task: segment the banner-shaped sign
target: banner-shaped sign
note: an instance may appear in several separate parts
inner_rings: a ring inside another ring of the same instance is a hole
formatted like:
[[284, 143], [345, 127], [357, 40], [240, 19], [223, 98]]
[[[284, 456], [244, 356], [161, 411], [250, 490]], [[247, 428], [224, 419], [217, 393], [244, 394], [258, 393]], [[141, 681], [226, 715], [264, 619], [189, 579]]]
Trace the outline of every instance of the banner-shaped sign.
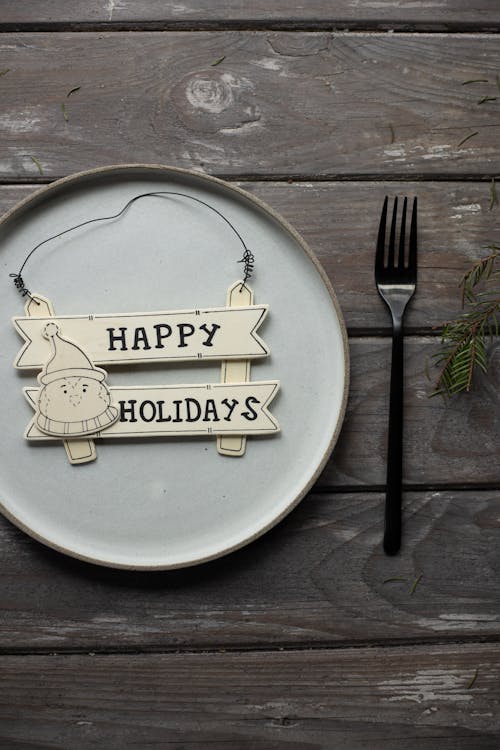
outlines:
[[[35, 413], [25, 433], [26, 440], [35, 441], [62, 440], [69, 460], [74, 465], [96, 460], [95, 438], [134, 438], [214, 435], [217, 439], [217, 451], [223, 455], [243, 456], [248, 435], [269, 435], [279, 432], [279, 424], [267, 409], [279, 388], [279, 381], [250, 382], [250, 359], [268, 356], [269, 349], [255, 332], [267, 315], [268, 305], [253, 305], [253, 292], [244, 281], [236, 281], [228, 290], [225, 307], [162, 312], [56, 316], [50, 300], [40, 295], [30, 295], [25, 306], [25, 316], [13, 318], [14, 327], [26, 341], [13, 366], [22, 370], [39, 370], [37, 377], [38, 387], [23, 388], [25, 395]], [[221, 360], [221, 383], [181, 385], [135, 385], [127, 387], [113, 387], [108, 382], [108, 372], [99, 365], [207, 360]]]
[[[279, 389], [279, 381], [259, 381], [242, 383], [225, 383], [155, 386], [109, 387], [110, 404], [107, 410], [119, 416], [101, 432], [100, 428], [103, 418], [92, 417], [90, 412], [87, 421], [82, 414], [78, 414], [78, 428], [93, 438], [100, 438], [225, 435], [265, 435], [279, 432], [279, 425], [267, 408]], [[73, 426], [70, 421], [60, 422], [43, 407], [29, 425], [25, 435], [28, 440], [38, 440], [71, 439]], [[38, 402], [41, 389], [28, 387], [23, 390], [27, 399], [35, 410], [41, 406]]]
[[249, 305], [245, 307], [226, 307], [180, 311], [44, 317], [13, 317], [14, 326], [26, 342], [13, 364], [16, 368], [34, 370], [43, 368], [51, 354], [50, 341], [42, 334], [49, 322], [54, 322], [64, 332], [64, 336], [78, 343], [96, 365], [152, 363], [172, 361], [253, 359], [268, 356], [269, 350], [256, 332], [267, 313], [268, 305]]

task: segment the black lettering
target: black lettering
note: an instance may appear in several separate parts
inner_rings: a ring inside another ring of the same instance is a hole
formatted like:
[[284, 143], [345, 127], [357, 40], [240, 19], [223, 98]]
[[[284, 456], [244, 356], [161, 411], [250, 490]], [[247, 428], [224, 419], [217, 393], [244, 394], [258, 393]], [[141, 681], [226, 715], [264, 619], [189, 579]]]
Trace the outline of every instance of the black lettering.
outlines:
[[195, 331], [195, 327], [188, 323], [182, 323], [177, 325], [179, 332], [180, 343], [178, 345], [179, 348], [189, 346], [185, 343], [185, 339], [193, 335]]
[[[136, 400], [131, 399], [128, 402], [122, 401], [119, 401], [120, 413], [119, 422], [136, 422], [138, 421], [135, 415], [135, 408]], [[127, 416], [127, 413], [131, 415], [129, 419]], [[125, 406], [126, 402], [130, 406]]]
[[[151, 349], [151, 346], [149, 344], [145, 328], [139, 327], [135, 329], [134, 343], [132, 347], [133, 350], [137, 350], [141, 348], [145, 350]], [[141, 342], [144, 346], [138, 346]]]
[[164, 417], [163, 412], [163, 407], [166, 401], [160, 400], [157, 402], [158, 412], [158, 417], [156, 421], [160, 423], [163, 422], [170, 422], [172, 418], [170, 415], [166, 417]]
[[[148, 423], [153, 421], [156, 416], [156, 407], [155, 403], [149, 400], [145, 400], [140, 404], [139, 411], [140, 416], [141, 420]], [[146, 406], [151, 408], [151, 416], [148, 418], [145, 413]]]
[[218, 417], [215, 403], [214, 399], [207, 399], [205, 406], [205, 412], [204, 416], [203, 421], [220, 421], [219, 417]]
[[258, 415], [256, 411], [251, 407], [250, 403], [256, 404], [260, 404], [260, 401], [256, 398], [252, 396], [248, 396], [245, 401], [245, 405], [249, 411], [247, 412], [242, 412], [242, 416], [249, 421], [254, 421]]
[[200, 330], [204, 331], [208, 334], [206, 341], [201, 342], [205, 346], [210, 347], [213, 345], [212, 342], [216, 332], [221, 326], [214, 323], [210, 332], [208, 326], [204, 324], [200, 326]]
[[[156, 330], [156, 348], [161, 349], [165, 348], [165, 347], [162, 341], [170, 336], [172, 332], [171, 326], [167, 324], [157, 324], [152, 327]], [[166, 331], [163, 334], [162, 331]]]
[[172, 422], [179, 422], [183, 421], [181, 417], [180, 416], [180, 405], [182, 404], [182, 400], [174, 400], [173, 403], [175, 406], [175, 416], [172, 420]]
[[227, 398], [224, 398], [221, 403], [225, 405], [228, 409], [228, 413], [226, 417], [224, 417], [225, 422], [226, 421], [231, 421], [231, 416], [233, 411], [235, 407], [239, 402], [237, 399], [232, 399], [232, 403], [231, 404]]
[[114, 351], [118, 348], [114, 346], [116, 341], [121, 343], [120, 351], [126, 351], [127, 349], [125, 336], [127, 329], [126, 327], [120, 327], [118, 330], [122, 333], [116, 334], [113, 332], [118, 329], [112, 328], [108, 328], [106, 329], [109, 335], [109, 342], [108, 351]]
[[[193, 398], [187, 397], [185, 400], [187, 416], [186, 419], [187, 422], [194, 422], [200, 419], [201, 413], [201, 405], [197, 400]], [[193, 406], [196, 410], [195, 416], [192, 414], [191, 407]]]

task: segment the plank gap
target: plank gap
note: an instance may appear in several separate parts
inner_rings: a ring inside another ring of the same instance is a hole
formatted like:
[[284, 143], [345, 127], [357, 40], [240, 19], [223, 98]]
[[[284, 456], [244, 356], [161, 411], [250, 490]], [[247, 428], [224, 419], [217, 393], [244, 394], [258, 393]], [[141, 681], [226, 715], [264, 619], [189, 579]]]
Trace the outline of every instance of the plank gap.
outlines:
[[361, 19], [337, 19], [296, 21], [287, 19], [273, 19], [201, 20], [195, 22], [182, 20], [154, 21], [60, 21], [8, 22], [0, 23], [0, 32], [58, 33], [107, 32], [172, 32], [179, 31], [191, 33], [225, 31], [249, 32], [260, 31], [298, 32], [309, 33], [327, 31], [334, 33], [349, 33], [378, 34], [382, 32], [405, 34], [423, 33], [428, 34], [476, 34], [481, 33], [496, 34], [500, 33], [500, 23], [496, 21], [451, 21], [447, 22], [413, 21], [402, 21], [387, 19], [380, 21]]
[[[471, 173], [411, 173], [389, 174], [365, 173], [361, 174], [347, 173], [311, 174], [293, 175], [277, 173], [262, 174], [258, 173], [236, 173], [200, 172], [200, 175], [212, 176], [230, 183], [246, 182], [255, 183], [285, 183], [289, 184], [312, 183], [392, 183], [408, 182], [427, 183], [445, 182], [456, 183], [471, 182], [490, 183], [493, 178], [497, 179], [499, 175], [498, 171]], [[13, 187], [26, 185], [36, 187], [46, 185], [69, 176], [69, 173], [64, 173], [50, 177], [22, 176], [11, 176], [7, 179], [0, 177], [0, 187]]]
[[284, 641], [279, 644], [244, 644], [228, 645], [223, 643], [209, 647], [190, 645], [184, 648], [168, 647], [161, 644], [141, 648], [133, 647], [108, 648], [103, 649], [96, 645], [83, 648], [65, 647], [55, 650], [48, 648], [17, 649], [0, 647], [0, 656], [25, 657], [45, 655], [54, 657], [78, 655], [92, 657], [111, 657], [123, 655], [132, 656], [141, 656], [145, 654], [164, 655], [192, 655], [239, 654], [263, 654], [287, 652], [292, 654], [310, 651], [328, 651], [359, 650], [372, 648], [401, 649], [412, 647], [493, 644], [500, 644], [500, 638], [494, 634], [480, 637], [476, 635], [446, 636], [411, 638], [380, 639], [329, 641], [313, 641], [301, 643]]
[[[413, 483], [403, 484], [402, 492], [441, 492], [500, 491], [500, 483], [494, 482], [448, 483], [430, 482], [432, 483]], [[330, 494], [369, 493], [369, 492], [378, 493], [385, 492], [386, 486], [385, 484], [346, 485], [336, 486], [332, 484], [318, 484], [312, 488], [309, 494], [321, 495]]]

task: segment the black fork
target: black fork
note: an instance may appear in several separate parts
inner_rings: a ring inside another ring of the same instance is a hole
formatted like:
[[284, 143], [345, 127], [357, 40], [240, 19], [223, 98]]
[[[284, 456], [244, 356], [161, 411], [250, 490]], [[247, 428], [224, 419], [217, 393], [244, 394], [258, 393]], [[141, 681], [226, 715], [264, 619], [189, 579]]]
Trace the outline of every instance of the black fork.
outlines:
[[411, 219], [408, 248], [405, 241], [406, 231], [407, 197], [404, 198], [400, 224], [398, 251], [396, 255], [396, 239], [398, 198], [394, 199], [393, 211], [388, 243], [386, 246], [386, 231], [388, 200], [386, 196], [383, 207], [380, 222], [377, 242], [375, 268], [375, 278], [378, 291], [391, 311], [393, 331], [388, 442], [386, 496], [385, 510], [384, 549], [387, 554], [394, 555], [399, 551], [401, 543], [401, 514], [403, 414], [403, 320], [406, 307], [416, 288], [417, 272], [417, 197], [414, 198]]

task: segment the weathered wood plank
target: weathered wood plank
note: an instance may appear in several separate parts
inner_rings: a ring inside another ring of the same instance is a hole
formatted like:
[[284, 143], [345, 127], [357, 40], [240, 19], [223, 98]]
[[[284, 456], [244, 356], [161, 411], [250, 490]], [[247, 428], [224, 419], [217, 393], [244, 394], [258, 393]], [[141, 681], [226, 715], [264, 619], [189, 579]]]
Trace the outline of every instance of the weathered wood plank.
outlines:
[[408, 331], [435, 326], [455, 317], [460, 311], [460, 297], [457, 286], [463, 274], [485, 251], [486, 246], [492, 243], [497, 235], [498, 209], [490, 210], [490, 185], [483, 183], [428, 182], [420, 183], [318, 183], [286, 185], [277, 183], [242, 183], [243, 187], [269, 203], [294, 225], [310, 244], [326, 270], [339, 297], [350, 332], [388, 327], [388, 314], [374, 286], [374, 249], [382, 202], [385, 195], [419, 196], [419, 268], [417, 292], [408, 309], [405, 324]]
[[434, 750], [436, 746], [458, 750], [493, 750], [499, 743], [500, 655], [499, 646], [473, 645], [377, 649], [322, 650], [279, 653], [75, 656], [23, 656], [1, 658], [3, 696], [0, 708], [0, 735], [4, 747], [22, 747], [82, 748], [96, 745], [119, 750], [125, 747], [198, 748], [320, 748], [326, 750], [337, 747], [383, 750], [394, 745], [404, 749]]
[[[426, 330], [456, 316], [460, 308], [458, 282], [462, 275], [496, 238], [499, 207], [490, 208], [490, 186], [486, 183], [386, 183], [382, 182], [366, 183], [327, 182], [309, 183], [243, 182], [238, 184], [267, 202], [293, 224], [309, 243], [320, 259], [337, 292], [348, 327], [351, 332], [388, 329], [389, 316], [374, 287], [373, 270], [374, 245], [383, 195], [417, 195], [419, 199], [419, 278], [417, 292], [408, 310], [406, 325], [407, 331]], [[36, 186], [0, 186], [0, 215], [34, 190]]]
[[[414, 337], [405, 341], [405, 398], [403, 481], [408, 484], [472, 484], [484, 482], [499, 483], [500, 447], [500, 341], [491, 346], [489, 371], [487, 376], [479, 377], [476, 391], [453, 400], [444, 401], [441, 397], [429, 398], [432, 388], [427, 372], [434, 378], [432, 355], [439, 349], [439, 341]], [[385, 470], [389, 395], [390, 339], [351, 339], [350, 345], [352, 376], [346, 417], [339, 441], [318, 483], [340, 486], [351, 485], [384, 484]]]
[[58, 0], [22, 0], [3, 0], [1, 25], [14, 24], [34, 26], [41, 23], [54, 27], [67, 24], [129, 24], [136, 28], [142, 25], [190, 25], [217, 24], [224, 26], [233, 23], [248, 24], [319, 25], [324, 25], [354, 28], [409, 28], [444, 29], [457, 27], [494, 28], [500, 23], [500, 13], [496, 0], [443, 0], [439, 3], [405, 0], [395, 3], [391, 0], [335, 0], [310, 0], [306, 3], [296, 4], [281, 0], [255, 0], [250, 4], [241, 0], [186, 0], [182, 3], [167, 3], [163, 0], [121, 0], [117, 2], [113, 0], [67, 0], [63, 3]]
[[287, 519], [261, 539], [226, 558], [196, 568], [167, 572], [142, 573], [100, 568], [64, 556], [40, 545], [2, 519], [0, 523], [0, 649], [4, 651], [111, 650], [163, 650], [354, 643], [378, 643], [455, 637], [461, 639], [499, 637], [500, 491], [405, 493], [403, 550], [396, 559], [385, 556], [381, 548], [384, 497], [378, 493], [350, 493], [308, 496]]
[[[0, 78], [0, 93], [2, 98], [0, 180], [26, 180], [39, 178], [36, 156], [46, 177], [56, 177], [91, 166], [132, 161], [165, 162], [222, 175], [380, 176], [493, 175], [499, 170], [498, 100], [478, 102], [498, 94], [495, 77], [500, 65], [500, 48], [497, 35], [461, 35], [246, 32], [219, 32], [4, 34], [0, 44], [0, 68], [10, 70]], [[488, 83], [462, 84], [469, 79], [488, 79]], [[82, 88], [67, 100], [67, 92], [77, 85]], [[65, 101], [66, 119], [60, 107]], [[459, 145], [472, 132], [477, 134]]]

